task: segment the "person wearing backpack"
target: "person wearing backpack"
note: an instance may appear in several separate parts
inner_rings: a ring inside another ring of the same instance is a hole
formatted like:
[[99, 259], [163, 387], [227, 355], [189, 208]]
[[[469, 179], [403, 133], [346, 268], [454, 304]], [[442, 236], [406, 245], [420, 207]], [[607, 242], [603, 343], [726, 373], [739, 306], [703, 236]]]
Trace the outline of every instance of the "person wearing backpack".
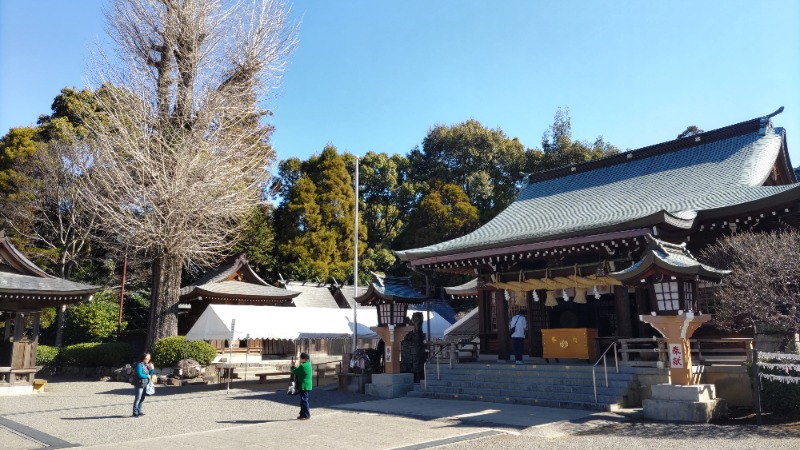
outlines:
[[133, 410], [132, 417], [139, 417], [145, 415], [142, 410], [142, 404], [146, 396], [146, 390], [148, 383], [153, 382], [154, 376], [154, 366], [150, 361], [151, 355], [146, 352], [142, 354], [140, 361], [134, 367], [133, 381], [135, 389], [135, 399], [133, 405]]
[[510, 320], [509, 329], [515, 355], [515, 362], [518, 366], [523, 364], [523, 351], [526, 328], [527, 328], [526, 320], [524, 316], [526, 311], [520, 309], [515, 316]]
[[309, 359], [309, 355], [304, 352], [300, 354], [299, 365], [295, 367], [294, 363], [292, 364], [291, 371], [295, 378], [295, 383], [300, 395], [300, 413], [297, 419], [302, 420], [306, 420], [310, 419], [310, 414], [309, 393], [312, 389], [312, 368]]

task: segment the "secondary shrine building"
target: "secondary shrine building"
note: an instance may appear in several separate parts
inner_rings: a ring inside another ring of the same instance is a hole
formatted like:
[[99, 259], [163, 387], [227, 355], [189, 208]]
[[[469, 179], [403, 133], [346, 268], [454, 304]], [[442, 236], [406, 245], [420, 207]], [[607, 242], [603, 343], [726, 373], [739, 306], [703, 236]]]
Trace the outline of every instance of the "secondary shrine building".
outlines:
[[[708, 132], [596, 160], [530, 175], [516, 200], [492, 220], [466, 236], [429, 246], [396, 252], [398, 257], [418, 271], [458, 273], [477, 278], [478, 328], [482, 354], [507, 359], [510, 355], [509, 320], [519, 308], [528, 311], [528, 331], [525, 343], [526, 355], [547, 356], [549, 341], [572, 344], [580, 339], [590, 342], [579, 357], [589, 359], [605, 347], [604, 340], [655, 336], [655, 331], [638, 316], [676, 314], [680, 311], [714, 312], [701, 277], [687, 293], [669, 292], [669, 286], [684, 285], [660, 276], [647, 278], [637, 285], [622, 282], [608, 274], [626, 271], [646, 257], [656, 244], [656, 253], [672, 244], [686, 244], [671, 257], [672, 271], [684, 256], [689, 260], [723, 235], [744, 231], [768, 231], [785, 224], [797, 224], [800, 217], [800, 187], [789, 159], [785, 130], [772, 125], [772, 119], [781, 109], [772, 114]], [[569, 342], [556, 335], [563, 329], [573, 334]], [[713, 326], [703, 326], [697, 335], [717, 332]]]

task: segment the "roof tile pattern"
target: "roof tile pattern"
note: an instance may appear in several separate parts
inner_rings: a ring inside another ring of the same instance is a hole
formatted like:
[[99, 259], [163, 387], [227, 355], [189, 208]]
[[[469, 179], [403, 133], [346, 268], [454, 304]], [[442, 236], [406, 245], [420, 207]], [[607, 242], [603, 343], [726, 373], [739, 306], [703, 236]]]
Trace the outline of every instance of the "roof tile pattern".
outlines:
[[480, 228], [462, 237], [426, 247], [396, 252], [400, 259], [406, 261], [435, 256], [584, 234], [593, 230], [606, 229], [661, 213], [666, 213], [666, 220], [679, 223], [693, 220], [700, 212], [759, 200], [790, 190], [800, 190], [800, 184], [777, 186], [762, 186], [783, 148], [784, 129], [768, 127], [762, 135], [756, 130], [705, 143], [701, 142], [678, 150], [642, 157], [631, 151], [629, 161], [558, 177], [529, 183], [510, 206]]

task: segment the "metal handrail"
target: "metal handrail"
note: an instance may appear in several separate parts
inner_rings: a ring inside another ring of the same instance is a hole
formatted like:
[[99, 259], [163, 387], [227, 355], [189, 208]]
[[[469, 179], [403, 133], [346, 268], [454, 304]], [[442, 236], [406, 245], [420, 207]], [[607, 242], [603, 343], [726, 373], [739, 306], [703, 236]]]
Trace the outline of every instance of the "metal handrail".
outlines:
[[596, 367], [602, 359], [604, 365], [605, 381], [605, 386], [609, 387], [608, 381], [608, 377], [606, 356], [608, 351], [613, 347], [615, 360], [616, 373], [619, 373], [619, 366], [617, 354], [617, 342], [615, 341], [605, 349], [598, 360], [594, 363], [592, 367], [593, 383], [594, 395], [595, 403], [598, 403], [597, 398], [597, 393], [596, 378], [595, 371]]
[[[427, 379], [428, 381], [427, 372], [427, 366], [430, 361], [435, 358], [443, 351], [449, 347], [451, 350], [451, 354], [452, 356], [452, 347], [456, 344], [451, 342], [446, 345], [444, 345], [437, 351], [427, 359], [423, 365], [424, 387], [424, 392], [427, 392]], [[440, 380], [439, 361], [438, 357], [436, 361], [437, 365], [437, 380]], [[452, 362], [453, 358], [451, 357], [449, 360], [449, 367], [452, 368]]]

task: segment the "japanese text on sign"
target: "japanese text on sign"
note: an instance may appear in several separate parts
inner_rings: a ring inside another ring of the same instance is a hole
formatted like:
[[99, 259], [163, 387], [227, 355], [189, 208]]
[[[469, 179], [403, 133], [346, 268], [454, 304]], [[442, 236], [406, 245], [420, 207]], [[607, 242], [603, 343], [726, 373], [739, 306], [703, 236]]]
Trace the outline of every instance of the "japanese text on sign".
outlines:
[[684, 368], [684, 358], [682, 345], [673, 343], [668, 346], [669, 350], [670, 368]]

